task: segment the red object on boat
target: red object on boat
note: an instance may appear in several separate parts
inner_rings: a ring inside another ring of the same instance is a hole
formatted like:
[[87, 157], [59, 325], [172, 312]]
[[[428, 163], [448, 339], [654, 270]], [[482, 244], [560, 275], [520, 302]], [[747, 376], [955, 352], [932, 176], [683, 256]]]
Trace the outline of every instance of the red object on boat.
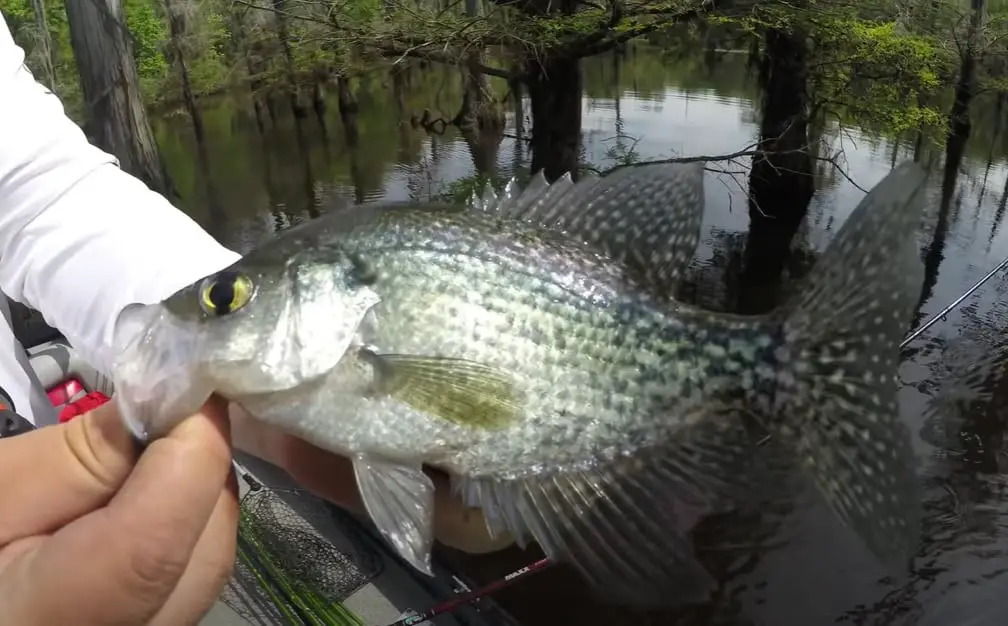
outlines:
[[109, 398], [100, 392], [95, 391], [89, 393], [75, 401], [70, 403], [63, 407], [59, 414], [58, 419], [60, 423], [66, 422], [81, 414], [85, 413], [96, 408], [109, 401]]
[[50, 401], [53, 406], [58, 408], [69, 403], [78, 397], [83, 396], [86, 392], [82, 384], [75, 378], [72, 378], [48, 390], [47, 394]]
[[59, 423], [64, 423], [79, 415], [94, 409], [108, 401], [108, 397], [98, 391], [88, 392], [76, 378], [72, 378], [46, 391], [48, 397], [53, 406], [59, 409], [58, 419]]

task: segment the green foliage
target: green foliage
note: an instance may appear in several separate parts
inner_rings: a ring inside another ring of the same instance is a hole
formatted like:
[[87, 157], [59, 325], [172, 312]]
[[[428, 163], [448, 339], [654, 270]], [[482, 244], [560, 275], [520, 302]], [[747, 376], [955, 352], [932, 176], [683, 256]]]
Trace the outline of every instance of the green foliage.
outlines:
[[122, 0], [127, 27], [131, 34], [137, 67], [145, 92], [150, 91], [149, 87], [156, 87], [167, 75], [168, 67], [161, 48], [168, 37], [168, 29], [161, 17], [159, 8], [150, 0]]
[[0, 0], [0, 13], [3, 13], [8, 25], [14, 33], [23, 33], [33, 25], [33, 15], [31, 7], [27, 0]]
[[943, 85], [939, 77], [948, 74], [951, 68], [951, 59], [940, 50], [935, 41], [923, 36], [899, 33], [895, 22], [870, 22], [839, 16], [833, 20], [820, 19], [815, 34], [812, 87], [822, 102], [843, 110], [858, 124], [881, 125], [895, 135], [915, 127], [943, 125], [943, 114], [931, 105]]
[[[286, 2], [286, 28], [295, 81], [307, 85], [328, 70], [357, 77], [387, 62], [403, 49], [407, 55], [459, 62], [476, 50], [486, 49], [491, 65], [506, 68], [549, 50], [603, 50], [616, 39], [644, 34], [666, 50], [663, 67], [640, 79], [662, 89], [658, 75], [672, 73], [692, 80], [704, 66], [712, 69], [725, 49], [758, 51], [769, 30], [789, 32], [804, 39], [808, 44], [809, 99], [815, 108], [854, 123], [896, 134], [921, 127], [935, 129], [944, 126], [945, 96], [956, 79], [970, 18], [970, 2], [958, 0], [796, 0], [787, 4], [770, 0], [744, 0], [715, 4], [714, 12], [682, 26], [674, 17], [699, 5], [699, 0], [645, 0], [626, 4], [615, 23], [608, 0], [584, 3], [573, 14], [527, 13], [486, 0], [480, 17], [465, 16], [464, 3], [447, 4], [428, 0], [310, 0], [296, 3]], [[252, 0], [254, 7], [225, 0], [122, 0], [126, 24], [131, 34], [143, 92], [149, 103], [177, 103], [181, 93], [180, 66], [166, 52], [172, 48], [165, 13], [166, 1], [187, 1], [186, 32], [174, 43], [181, 48], [193, 90], [198, 94], [211, 94], [256, 80], [267, 85], [286, 80], [287, 61], [270, 0]], [[979, 51], [979, 83], [982, 91], [1008, 92], [1008, 0], [989, 0]], [[79, 89], [63, 1], [47, 0], [46, 13], [56, 73], [55, 88], [72, 108], [79, 100]], [[39, 36], [29, 0], [0, 0], [0, 8], [35, 69], [40, 62]], [[746, 81], [733, 73], [725, 81]]]
[[762, 41], [763, 34], [773, 29], [804, 38], [808, 47], [809, 100], [814, 108], [828, 110], [852, 123], [884, 129], [887, 134], [897, 135], [909, 129], [943, 126], [944, 112], [936, 107], [937, 97], [949, 84], [954, 75], [957, 60], [950, 50], [947, 39], [933, 35], [923, 22], [916, 30], [895, 19], [895, 3], [887, 2], [856, 5], [832, 0], [811, 0], [794, 5], [762, 2], [754, 10], [739, 16], [721, 15], [710, 20], [713, 24], [736, 29], [754, 41]]

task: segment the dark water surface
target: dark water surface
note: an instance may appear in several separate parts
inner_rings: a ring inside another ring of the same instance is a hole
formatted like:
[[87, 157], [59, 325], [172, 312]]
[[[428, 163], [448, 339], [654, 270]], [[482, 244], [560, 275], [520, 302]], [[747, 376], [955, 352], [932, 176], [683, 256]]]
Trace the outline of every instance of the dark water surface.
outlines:
[[[706, 521], [698, 531], [698, 548], [724, 581], [722, 592], [708, 605], [675, 614], [638, 614], [593, 601], [572, 573], [558, 568], [528, 579], [495, 596], [523, 624], [722, 624], [796, 626], [839, 623], [982, 626], [1008, 623], [1008, 482], [1001, 470], [1008, 385], [1002, 379], [1008, 284], [998, 276], [908, 348], [902, 368], [902, 417], [913, 432], [927, 498], [925, 537], [910, 580], [895, 584], [809, 490], [788, 503], [787, 511]], [[191, 214], [227, 244], [243, 251], [265, 234], [309, 218], [342, 203], [431, 197], [452, 181], [475, 173], [471, 149], [453, 129], [433, 138], [409, 126], [409, 116], [426, 108], [450, 118], [461, 100], [456, 72], [428, 72], [412, 82], [398, 101], [388, 80], [372, 79], [360, 87], [359, 141], [350, 148], [333, 103], [325, 129], [314, 119], [303, 120], [300, 132], [286, 110], [262, 139], [247, 106], [229, 100], [206, 104], [209, 175], [198, 168], [187, 118], [160, 119], [156, 129], [173, 177]], [[655, 53], [641, 47], [623, 59], [601, 58], [586, 61], [583, 127], [584, 161], [606, 168], [633, 146], [641, 159], [734, 152], [758, 136], [758, 93], [754, 80], [747, 78], [744, 55], [727, 55], [712, 75], [700, 64], [666, 63]], [[924, 319], [941, 309], [1008, 255], [1008, 235], [1002, 225], [1008, 181], [1006, 142], [995, 125], [993, 108], [978, 102], [974, 115], [975, 132], [958, 172], [943, 189], [949, 201], [942, 207], [942, 176], [934, 176], [917, 238], [927, 262], [929, 287], [921, 313]], [[709, 173], [706, 182], [707, 206], [702, 244], [695, 261], [698, 301], [713, 308], [731, 308], [731, 268], [749, 224], [743, 179]], [[814, 197], [795, 244], [809, 259], [822, 251], [864, 193], [820, 161]], [[848, 175], [864, 189], [873, 186], [898, 161], [912, 157], [914, 137], [893, 143], [865, 130], [833, 127], [824, 135], [835, 152], [843, 149]], [[465, 558], [473, 578], [484, 581], [500, 577], [536, 556], [516, 549], [493, 557]], [[531, 160], [524, 141], [507, 136], [490, 160], [500, 177], [523, 171]], [[515, 134], [514, 115], [509, 115], [509, 134]]]

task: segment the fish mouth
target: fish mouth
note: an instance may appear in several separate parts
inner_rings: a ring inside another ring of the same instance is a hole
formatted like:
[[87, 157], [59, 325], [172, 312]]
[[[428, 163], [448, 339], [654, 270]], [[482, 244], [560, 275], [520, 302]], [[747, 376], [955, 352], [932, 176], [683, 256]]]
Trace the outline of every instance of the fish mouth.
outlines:
[[161, 303], [129, 305], [120, 315], [116, 322], [113, 342], [117, 352], [112, 365], [112, 378], [115, 389], [114, 398], [126, 425], [135, 436], [142, 441], [164, 433], [185, 417], [198, 411], [210, 396], [213, 390], [197, 359], [200, 338], [188, 328]]
[[216, 358], [206, 344], [207, 339], [200, 330], [180, 319], [162, 304], [132, 305], [122, 312], [115, 328], [115, 344], [120, 348], [113, 364], [113, 380], [116, 391], [116, 398], [127, 424], [136, 435], [146, 437], [169, 428], [179, 420], [197, 411], [214, 392], [232, 401], [253, 392], [274, 393], [293, 389], [304, 383], [303, 371], [290, 372], [280, 364], [274, 365], [256, 350], [244, 358]]

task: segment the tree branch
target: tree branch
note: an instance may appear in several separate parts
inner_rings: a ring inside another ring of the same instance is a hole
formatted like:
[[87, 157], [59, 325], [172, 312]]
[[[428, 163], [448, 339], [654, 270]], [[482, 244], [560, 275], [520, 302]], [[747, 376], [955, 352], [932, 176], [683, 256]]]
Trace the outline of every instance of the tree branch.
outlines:
[[[713, 8], [713, 0], [704, 0], [698, 7], [676, 13], [669, 13], [669, 9], [664, 7], [639, 8], [631, 11], [627, 20], [642, 16], [651, 16], [655, 19], [617, 30], [610, 25], [600, 25], [599, 30], [572, 40], [545, 53], [570, 58], [583, 58], [601, 54], [633, 39], [667, 26], [686, 23], [700, 18]], [[620, 5], [614, 3], [614, 15]]]
[[466, 59], [435, 50], [429, 49], [434, 44], [426, 44], [405, 48], [391, 44], [382, 44], [378, 46], [378, 50], [383, 56], [396, 59], [395, 64], [407, 57], [428, 60], [434, 62], [452, 65], [462, 65], [463, 63], [485, 75], [498, 77], [507, 80], [520, 78], [513, 73], [502, 69], [489, 66]]

